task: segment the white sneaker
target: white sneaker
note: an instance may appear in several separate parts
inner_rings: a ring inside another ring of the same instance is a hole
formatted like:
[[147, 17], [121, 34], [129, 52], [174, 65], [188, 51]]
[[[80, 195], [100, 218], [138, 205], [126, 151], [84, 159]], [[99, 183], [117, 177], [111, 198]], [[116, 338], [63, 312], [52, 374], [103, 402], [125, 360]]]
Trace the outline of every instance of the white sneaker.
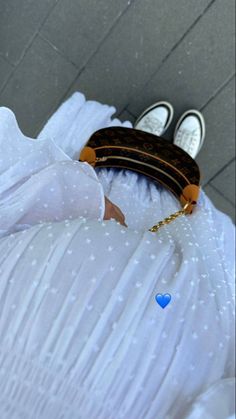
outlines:
[[194, 110], [189, 110], [184, 113], [181, 117], [177, 123], [174, 134], [174, 138], [173, 143], [178, 146], [184, 150], [194, 159], [199, 152], [204, 142], [206, 129], [205, 128], [205, 122], [202, 114], [198, 111], [193, 109]]
[[139, 116], [134, 125], [135, 129], [146, 131], [158, 136], [160, 136], [166, 131], [170, 124], [173, 118], [174, 111], [172, 106], [169, 102], [163, 101], [159, 101], [149, 107]]

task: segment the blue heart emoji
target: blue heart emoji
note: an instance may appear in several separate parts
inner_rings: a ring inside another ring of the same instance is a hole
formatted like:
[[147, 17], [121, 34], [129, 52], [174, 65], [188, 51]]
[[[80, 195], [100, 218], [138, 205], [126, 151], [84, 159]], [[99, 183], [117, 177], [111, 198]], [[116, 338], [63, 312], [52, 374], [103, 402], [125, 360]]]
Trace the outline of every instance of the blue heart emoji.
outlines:
[[165, 294], [160, 294], [160, 293], [155, 296], [155, 298], [157, 303], [164, 309], [169, 303], [171, 299], [171, 295], [167, 293]]

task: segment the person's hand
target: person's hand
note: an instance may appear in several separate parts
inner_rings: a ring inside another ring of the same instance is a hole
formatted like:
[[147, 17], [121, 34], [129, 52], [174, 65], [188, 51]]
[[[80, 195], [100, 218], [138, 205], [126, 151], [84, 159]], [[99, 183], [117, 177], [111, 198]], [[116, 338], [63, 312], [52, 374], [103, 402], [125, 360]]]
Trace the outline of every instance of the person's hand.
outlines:
[[123, 225], [127, 227], [128, 227], [126, 223], [125, 222], [125, 217], [120, 208], [113, 203], [105, 196], [105, 209], [104, 220], [107, 220], [113, 218], [115, 219]]

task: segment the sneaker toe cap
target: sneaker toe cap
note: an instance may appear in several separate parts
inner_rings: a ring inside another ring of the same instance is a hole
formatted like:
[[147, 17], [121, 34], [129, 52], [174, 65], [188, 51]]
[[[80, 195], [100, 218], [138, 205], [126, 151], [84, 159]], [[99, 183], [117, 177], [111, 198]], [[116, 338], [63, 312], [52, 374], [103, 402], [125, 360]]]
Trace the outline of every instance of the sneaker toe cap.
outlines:
[[191, 132], [192, 131], [198, 130], [201, 131], [201, 126], [200, 122], [198, 118], [194, 116], [189, 116], [182, 122], [181, 127]]

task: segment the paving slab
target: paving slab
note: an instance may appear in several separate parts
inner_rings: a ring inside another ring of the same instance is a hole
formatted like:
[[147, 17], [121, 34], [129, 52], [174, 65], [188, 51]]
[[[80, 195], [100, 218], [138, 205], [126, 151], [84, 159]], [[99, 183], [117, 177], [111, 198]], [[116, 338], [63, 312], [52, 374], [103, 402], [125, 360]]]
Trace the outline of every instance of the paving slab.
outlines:
[[43, 40], [37, 37], [20, 64], [15, 71], [4, 89], [0, 95], [0, 106], [6, 106], [14, 111], [21, 129], [27, 136], [34, 136], [37, 130], [43, 122], [46, 122], [47, 118], [53, 107], [59, 100], [75, 76], [77, 71], [75, 67], [69, 63]]
[[105, 36], [109, 31], [122, 13], [129, 7], [130, 1], [124, 0], [96, 0], [80, 0], [79, 2], [72, 0], [65, 0], [59, 2], [44, 24], [41, 32], [45, 38], [49, 40], [54, 45], [72, 62], [80, 69], [81, 69], [88, 59], [95, 51]]
[[98, 50], [90, 60], [70, 90], [69, 94], [76, 90], [81, 90], [90, 100], [95, 99], [107, 104], [111, 104], [117, 107], [117, 113], [121, 112], [129, 102], [132, 95], [134, 101], [139, 99], [136, 95], [140, 86], [144, 85], [150, 77], [156, 70], [163, 60], [185, 33], [204, 11], [211, 1], [207, 0], [201, 0], [197, 1], [191, 0], [152, 0], [145, 1], [137, 0], [130, 5], [126, 12], [118, 22]]
[[204, 144], [199, 154], [196, 159], [201, 169], [202, 175], [202, 184], [206, 184], [224, 167], [235, 157], [235, 78], [233, 78], [215, 98], [209, 102], [207, 106], [203, 110], [206, 123], [206, 136]]
[[235, 7], [234, 0], [229, 0], [226, 2], [220, 0], [216, 0], [196, 24], [188, 33], [182, 41], [171, 53], [161, 66], [155, 75], [144, 87], [140, 92], [134, 94], [127, 107], [134, 115], [140, 114], [146, 107], [159, 100], [168, 100], [175, 106], [175, 121], [184, 110], [194, 108], [201, 109], [211, 97], [215, 94], [219, 87], [235, 73], [235, 22], [234, 17]]
[[31, 41], [34, 35], [38, 30], [52, 8], [56, 3], [57, 0], [10, 0], [4, 1], [0, 1], [0, 55], [7, 58], [8, 61], [13, 64], [17, 64], [23, 54]]
[[231, 203], [235, 205], [235, 158], [228, 166], [213, 179], [210, 183], [216, 189], [224, 195]]
[[208, 184], [203, 188], [207, 195], [213, 203], [215, 207], [221, 211], [229, 216], [235, 224], [235, 207], [227, 200], [216, 190], [210, 185]]
[[0, 92], [5, 84], [13, 69], [13, 66], [10, 64], [0, 56]]

